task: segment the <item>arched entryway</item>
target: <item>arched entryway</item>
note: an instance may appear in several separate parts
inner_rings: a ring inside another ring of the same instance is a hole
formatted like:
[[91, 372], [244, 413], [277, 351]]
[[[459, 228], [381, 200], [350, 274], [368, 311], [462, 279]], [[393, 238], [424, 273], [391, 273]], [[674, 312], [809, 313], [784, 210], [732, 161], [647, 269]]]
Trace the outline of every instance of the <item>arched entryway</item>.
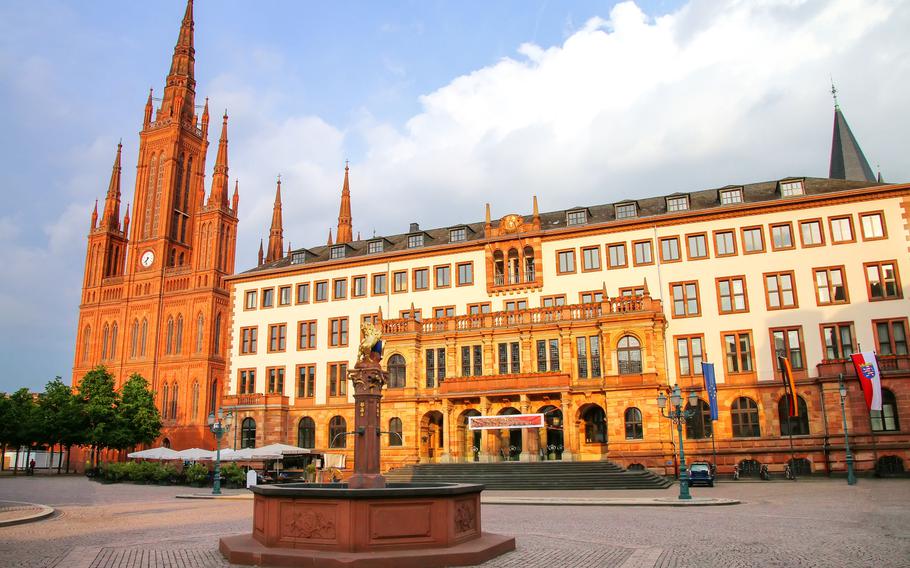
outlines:
[[[522, 451], [522, 430], [516, 428], [500, 430], [499, 443], [500, 443], [499, 452], [500, 457], [504, 460], [517, 461]], [[521, 414], [520, 411], [512, 407], [505, 407], [497, 414], [503, 416]]]
[[545, 427], [540, 433], [540, 444], [542, 459], [551, 460], [561, 460], [564, 447], [563, 415], [561, 409], [552, 405], [545, 405], [536, 411], [544, 415]]
[[470, 430], [468, 427], [469, 417], [482, 415], [477, 409], [469, 409], [460, 414], [458, 425], [458, 445], [462, 461], [479, 461], [480, 457], [482, 438], [482, 430]]
[[430, 411], [425, 414], [421, 421], [420, 444], [420, 457], [433, 461], [443, 453], [445, 446], [444, 425], [444, 421], [442, 413], [438, 411]]
[[606, 414], [604, 410], [599, 404], [584, 404], [579, 410], [579, 420], [581, 427], [580, 431], [584, 433], [584, 444], [603, 444], [607, 443], [607, 437]]

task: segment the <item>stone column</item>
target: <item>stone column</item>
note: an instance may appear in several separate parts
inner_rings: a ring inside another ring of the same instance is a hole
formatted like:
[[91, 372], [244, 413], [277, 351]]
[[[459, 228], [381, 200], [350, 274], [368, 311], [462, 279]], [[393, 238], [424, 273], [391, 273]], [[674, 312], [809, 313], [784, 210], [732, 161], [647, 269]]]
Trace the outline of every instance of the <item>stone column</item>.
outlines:
[[452, 443], [452, 420], [453, 408], [450, 400], [444, 398], [443, 405], [443, 422], [441, 434], [443, 437], [443, 446], [439, 461], [442, 463], [449, 463], [453, 461], [450, 451]]
[[352, 382], [354, 393], [354, 424], [356, 433], [354, 447], [354, 474], [347, 483], [349, 488], [385, 488], [385, 479], [380, 473], [380, 446], [381, 438], [380, 403], [382, 396], [382, 387], [387, 381], [387, 373], [381, 369], [378, 357], [364, 358], [357, 362], [353, 370], [348, 371], [348, 379]]
[[567, 393], [563, 393], [561, 397], [561, 409], [563, 416], [563, 445], [562, 460], [567, 461], [574, 461], [574, 452], [578, 450], [575, 442], [577, 439], [577, 425], [573, 415], [571, 398]]
[[[536, 453], [530, 451], [531, 439], [532, 438], [530, 429], [526, 428], [522, 428], [521, 431], [522, 449], [519, 457], [519, 461], [536, 461], [537, 458]], [[523, 414], [528, 414], [530, 407], [527, 395], [522, 394], [520, 397], [520, 409]]]
[[[490, 451], [491, 437], [488, 430], [480, 430], [481, 434], [481, 438], [479, 450], [479, 461], [482, 463], [490, 462]], [[491, 406], [489, 399], [485, 397], [480, 397], [480, 404], [479, 402], [480, 412], [485, 416], [490, 414]], [[468, 431], [470, 436], [472, 435], [472, 431]]]

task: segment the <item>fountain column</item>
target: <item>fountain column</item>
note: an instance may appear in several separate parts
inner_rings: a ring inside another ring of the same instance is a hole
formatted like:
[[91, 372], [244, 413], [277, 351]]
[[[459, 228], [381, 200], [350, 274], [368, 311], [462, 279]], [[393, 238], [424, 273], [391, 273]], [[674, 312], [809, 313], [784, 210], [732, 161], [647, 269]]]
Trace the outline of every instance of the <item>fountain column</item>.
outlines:
[[359, 359], [352, 370], [348, 371], [348, 379], [352, 382], [355, 414], [354, 423], [356, 435], [354, 445], [354, 473], [348, 482], [348, 487], [354, 489], [377, 488], [385, 487], [385, 478], [380, 474], [381, 410], [382, 387], [387, 383], [388, 373], [381, 368], [378, 355]]

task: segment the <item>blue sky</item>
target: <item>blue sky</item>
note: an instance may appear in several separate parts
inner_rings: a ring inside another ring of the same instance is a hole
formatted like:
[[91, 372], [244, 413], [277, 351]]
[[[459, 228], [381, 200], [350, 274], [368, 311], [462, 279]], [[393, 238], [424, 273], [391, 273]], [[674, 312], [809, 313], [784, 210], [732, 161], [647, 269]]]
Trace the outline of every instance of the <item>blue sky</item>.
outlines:
[[[433, 227], [482, 219], [484, 202], [491, 201], [494, 216], [527, 212], [536, 193], [544, 210], [798, 175], [826, 176], [832, 121], [829, 76], [837, 80], [842, 108], [874, 168], [878, 163], [889, 182], [909, 180], [906, 92], [910, 91], [910, 6], [897, 0], [805, 0], [654, 2], [559, 1], [439, 2], [252, 2], [198, 0], [195, 7], [197, 96], [229, 111], [231, 179], [240, 179], [241, 197], [237, 267], [252, 267], [260, 236], [266, 235], [276, 174], [282, 173], [286, 238], [299, 247], [322, 243], [336, 215], [344, 159], [350, 159], [355, 233], [399, 233], [412, 221]], [[0, 185], [4, 206], [0, 213], [0, 360], [4, 361], [0, 391], [26, 386], [38, 389], [56, 374], [69, 379], [89, 216], [94, 200], [104, 196], [118, 138], [124, 142], [123, 201], [132, 201], [138, 132], [149, 86], [161, 93], [184, 5], [182, 0], [153, 3], [38, 1], [0, 3]]]

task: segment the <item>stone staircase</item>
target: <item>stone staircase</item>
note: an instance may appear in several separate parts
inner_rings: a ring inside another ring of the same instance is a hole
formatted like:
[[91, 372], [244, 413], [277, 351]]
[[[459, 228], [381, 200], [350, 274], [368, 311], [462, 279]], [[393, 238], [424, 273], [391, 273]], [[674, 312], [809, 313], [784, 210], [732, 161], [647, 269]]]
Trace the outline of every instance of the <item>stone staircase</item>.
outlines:
[[539, 462], [452, 463], [448, 464], [420, 464], [404, 466], [391, 470], [385, 474], [387, 481], [399, 483], [453, 482], [482, 484], [489, 490], [593, 490], [662, 489], [672, 485], [671, 481], [646, 470], [632, 471], [624, 469], [611, 461], [584, 461], [574, 462], [547, 461]]

